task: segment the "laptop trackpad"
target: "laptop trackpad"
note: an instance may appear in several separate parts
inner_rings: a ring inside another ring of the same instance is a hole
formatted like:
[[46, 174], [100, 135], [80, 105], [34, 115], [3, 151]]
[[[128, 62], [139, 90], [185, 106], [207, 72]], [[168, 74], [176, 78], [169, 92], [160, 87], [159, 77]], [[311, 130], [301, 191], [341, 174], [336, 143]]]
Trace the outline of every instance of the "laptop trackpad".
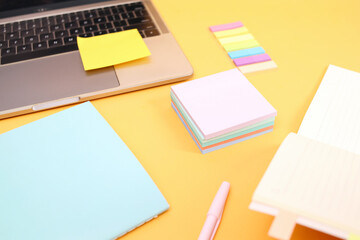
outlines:
[[16, 64], [0, 65], [0, 111], [8, 110], [21, 107], [72, 97], [78, 96], [82, 94], [100, 91], [105, 89], [114, 88], [120, 86], [113, 67], [104, 68], [99, 70], [94, 70], [85, 72], [80, 58], [79, 51], [74, 52], [22, 62]]

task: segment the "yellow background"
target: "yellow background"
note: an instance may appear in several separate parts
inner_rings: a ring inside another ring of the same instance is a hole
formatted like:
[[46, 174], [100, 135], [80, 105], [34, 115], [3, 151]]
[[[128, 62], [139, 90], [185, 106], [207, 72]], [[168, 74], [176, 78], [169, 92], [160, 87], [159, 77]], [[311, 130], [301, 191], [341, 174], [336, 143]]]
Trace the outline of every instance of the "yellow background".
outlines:
[[[153, 239], [160, 240], [173, 240], [196, 239], [202, 227], [209, 207], [222, 181], [226, 180], [232, 184], [222, 221], [215, 239], [270, 239], [267, 235], [273, 217], [247, 209], [252, 195], [274, 154], [282, 141], [289, 132], [297, 132], [303, 117], [318, 87], [328, 65], [333, 64], [360, 72], [360, 1], [275, 0], [271, 1], [237, 0], [220, 1], [202, 0], [154, 0], [154, 3], [194, 68], [194, 79], [233, 68], [233, 63], [208, 29], [209, 26], [239, 21], [244, 24], [278, 65], [279, 69], [246, 75], [252, 83], [278, 111], [274, 132], [203, 155], [198, 149], [170, 105], [170, 85], [135, 92], [93, 101], [94, 105], [134, 153], [153, 179], [170, 204], [170, 209], [158, 218], [126, 235], [123, 240]], [[0, 134], [66, 108], [65, 107], [0, 121]], [[335, 239], [325, 234], [300, 226], [296, 226], [292, 239]]]

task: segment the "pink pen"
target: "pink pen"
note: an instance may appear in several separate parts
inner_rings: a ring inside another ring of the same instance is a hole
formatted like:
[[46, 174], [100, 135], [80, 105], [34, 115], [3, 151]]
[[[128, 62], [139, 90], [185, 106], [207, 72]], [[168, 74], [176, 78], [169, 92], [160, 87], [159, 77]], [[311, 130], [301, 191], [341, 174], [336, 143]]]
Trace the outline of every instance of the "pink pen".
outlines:
[[224, 181], [221, 185], [215, 197], [207, 214], [207, 217], [205, 223], [199, 236], [198, 240], [212, 240], [220, 223], [225, 204], [230, 188], [230, 183]]

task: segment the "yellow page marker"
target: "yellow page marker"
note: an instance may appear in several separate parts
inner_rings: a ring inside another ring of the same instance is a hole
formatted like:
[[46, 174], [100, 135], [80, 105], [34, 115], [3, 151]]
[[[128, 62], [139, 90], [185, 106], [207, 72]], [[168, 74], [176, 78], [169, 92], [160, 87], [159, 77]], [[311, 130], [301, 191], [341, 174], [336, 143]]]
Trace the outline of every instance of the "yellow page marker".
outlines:
[[122, 63], [142, 58], [151, 55], [151, 54], [145, 43], [142, 38], [137, 29], [130, 30], [119, 32], [102, 35], [86, 38], [78, 37], [77, 42], [83, 64], [85, 71], [95, 69], [111, 66]]
[[295, 227], [296, 223], [297, 216], [291, 212], [283, 211], [280, 210], [278, 214], [275, 218], [268, 233], [271, 237], [283, 240], [289, 240]]
[[241, 41], [254, 39], [253, 35], [251, 34], [244, 34], [242, 35], [233, 36], [229, 37], [221, 38], [218, 39], [219, 41], [222, 45], [225, 44], [231, 43], [233, 42], [237, 42]]
[[360, 240], [360, 235], [350, 234], [347, 240]]
[[216, 37], [217, 38], [227, 37], [231, 36], [238, 35], [246, 33], [248, 33], [248, 29], [245, 27], [241, 27], [239, 28], [238, 28], [227, 30], [222, 31], [214, 32], [214, 34]]
[[251, 40], [246, 40], [242, 41], [229, 43], [225, 44], [222, 44], [224, 48], [227, 52], [240, 50], [250, 48], [256, 47], [260, 46], [258, 42], [254, 39], [249, 39]]

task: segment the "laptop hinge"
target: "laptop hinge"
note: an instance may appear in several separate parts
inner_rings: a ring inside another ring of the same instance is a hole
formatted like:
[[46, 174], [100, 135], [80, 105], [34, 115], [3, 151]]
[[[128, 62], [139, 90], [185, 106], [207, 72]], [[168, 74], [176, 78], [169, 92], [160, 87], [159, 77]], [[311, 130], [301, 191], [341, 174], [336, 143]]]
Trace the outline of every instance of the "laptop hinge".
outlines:
[[50, 108], [52, 108], [64, 105], [75, 103], [80, 101], [80, 97], [74, 97], [70, 98], [62, 99], [59, 100], [43, 103], [35, 105], [31, 108], [35, 111], [42, 110]]

